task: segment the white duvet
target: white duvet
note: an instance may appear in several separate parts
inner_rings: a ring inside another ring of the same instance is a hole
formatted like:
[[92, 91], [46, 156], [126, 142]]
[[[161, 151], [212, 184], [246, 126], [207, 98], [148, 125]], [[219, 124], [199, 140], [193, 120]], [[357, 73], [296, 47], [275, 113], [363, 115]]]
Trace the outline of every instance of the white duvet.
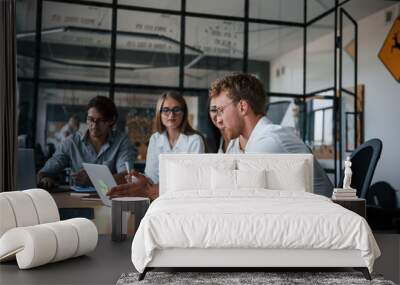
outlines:
[[250, 189], [218, 194], [219, 196], [205, 194], [199, 195], [197, 191], [171, 192], [163, 195], [154, 201], [141, 222], [132, 244], [132, 261], [136, 269], [141, 273], [152, 258], [155, 249], [175, 248], [268, 248], [279, 249], [283, 248], [296, 249], [359, 249], [367, 267], [372, 271], [374, 260], [381, 254], [366, 220], [354, 213], [334, 203], [325, 197], [305, 192], [267, 190], [263, 189]]

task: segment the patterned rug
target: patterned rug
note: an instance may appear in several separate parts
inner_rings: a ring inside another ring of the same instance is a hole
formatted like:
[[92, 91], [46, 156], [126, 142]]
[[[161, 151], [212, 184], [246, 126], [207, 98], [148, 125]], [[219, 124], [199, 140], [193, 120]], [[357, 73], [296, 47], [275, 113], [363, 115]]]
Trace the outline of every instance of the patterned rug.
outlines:
[[396, 285], [392, 281], [384, 280], [382, 276], [372, 275], [373, 281], [366, 280], [361, 272], [148, 272], [144, 280], [138, 281], [139, 273], [132, 273], [122, 274], [116, 284], [119, 285], [129, 285], [138, 284], [142, 285], [149, 284], [155, 284], [159, 285], [168, 284], [178, 285], [189, 284], [211, 284], [215, 285], [220, 284], [225, 285], [238, 284], [236, 285], [249, 284], [283, 284], [287, 285], [298, 284], [319, 284], [338, 285], [357, 284]]

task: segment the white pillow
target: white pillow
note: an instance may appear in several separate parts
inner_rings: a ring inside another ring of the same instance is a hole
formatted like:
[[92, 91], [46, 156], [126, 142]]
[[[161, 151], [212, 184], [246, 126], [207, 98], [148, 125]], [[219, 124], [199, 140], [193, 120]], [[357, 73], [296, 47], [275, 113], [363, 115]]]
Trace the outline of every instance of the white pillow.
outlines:
[[236, 172], [235, 170], [227, 169], [217, 169], [213, 167], [211, 169], [211, 189], [214, 190], [222, 189], [227, 190], [235, 190], [236, 188]]
[[265, 169], [261, 170], [234, 170], [220, 169], [212, 168], [211, 173], [211, 186], [212, 190], [231, 190], [229, 191], [237, 190], [243, 188], [266, 188], [267, 184], [267, 180], [266, 173]]
[[260, 170], [236, 170], [236, 174], [237, 188], [267, 188], [267, 171], [264, 169]]
[[234, 169], [235, 165], [235, 161], [230, 161], [226, 163], [218, 163], [215, 165], [197, 165], [194, 163], [192, 164], [188, 162], [184, 163], [180, 163], [170, 162], [167, 164], [168, 170], [167, 172], [168, 174], [166, 186], [167, 186], [167, 191], [174, 191], [197, 190], [211, 190], [211, 170], [212, 168], [228, 170], [230, 169]]
[[204, 180], [203, 182], [201, 178], [203, 169], [196, 167], [191, 168], [180, 164], [173, 163], [169, 163], [168, 166], [167, 188], [173, 191], [182, 191], [190, 189], [199, 188], [203, 188]]
[[270, 189], [277, 190], [300, 191], [306, 192], [307, 182], [307, 178], [305, 174], [307, 172], [303, 169], [306, 165], [304, 161], [299, 163], [292, 164], [291, 167], [285, 170], [279, 169], [272, 169], [267, 172], [268, 188]]
[[273, 190], [305, 191], [306, 191], [309, 184], [309, 180], [306, 176], [309, 172], [307, 168], [308, 166], [305, 160], [294, 160], [296, 161], [286, 159], [270, 161], [264, 161], [259, 159], [257, 160], [238, 160], [238, 169], [241, 170], [256, 171], [260, 169], [266, 169], [266, 174], [267, 188]]

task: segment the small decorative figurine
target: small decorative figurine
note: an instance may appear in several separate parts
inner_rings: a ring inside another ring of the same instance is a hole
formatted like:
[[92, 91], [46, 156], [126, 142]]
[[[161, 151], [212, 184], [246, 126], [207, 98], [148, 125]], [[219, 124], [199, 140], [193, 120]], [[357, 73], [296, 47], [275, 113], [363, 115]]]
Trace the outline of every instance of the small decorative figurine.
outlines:
[[345, 168], [344, 172], [343, 189], [352, 189], [350, 185], [351, 185], [352, 173], [351, 166], [352, 164], [350, 160], [350, 157], [347, 157], [345, 162], [344, 164]]

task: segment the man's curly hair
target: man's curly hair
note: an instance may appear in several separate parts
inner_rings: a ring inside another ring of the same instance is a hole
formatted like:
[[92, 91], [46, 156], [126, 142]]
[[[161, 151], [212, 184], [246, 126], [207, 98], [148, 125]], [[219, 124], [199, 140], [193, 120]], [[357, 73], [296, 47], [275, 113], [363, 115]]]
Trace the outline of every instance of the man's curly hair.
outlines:
[[248, 102], [253, 111], [257, 115], [265, 115], [266, 97], [263, 85], [256, 77], [250, 74], [240, 73], [233, 73], [221, 78], [216, 80], [212, 82], [209, 92], [209, 98], [213, 97], [218, 96], [221, 92], [228, 91], [227, 96], [235, 102], [239, 102], [240, 100], [244, 100]]

